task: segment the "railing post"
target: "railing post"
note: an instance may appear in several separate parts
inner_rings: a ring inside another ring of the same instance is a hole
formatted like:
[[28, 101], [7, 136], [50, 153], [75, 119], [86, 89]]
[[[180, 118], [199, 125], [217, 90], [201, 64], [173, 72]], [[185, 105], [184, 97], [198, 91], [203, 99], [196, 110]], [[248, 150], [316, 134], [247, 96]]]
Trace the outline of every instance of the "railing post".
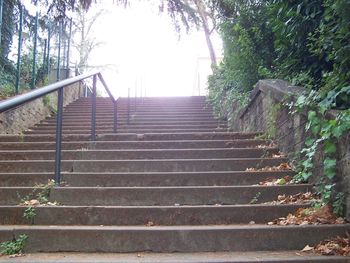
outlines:
[[46, 72], [49, 78], [50, 68], [50, 48], [51, 32], [51, 24], [49, 21], [48, 29], [48, 33], [47, 48], [47, 59], [46, 63], [47, 68], [47, 72]]
[[135, 86], [135, 94], [134, 107], [134, 111], [136, 114], [137, 104], [137, 86]]
[[58, 46], [57, 65], [57, 69], [56, 76], [56, 80], [59, 81], [61, 76], [60, 75], [60, 64], [61, 48], [62, 34], [63, 28], [63, 24], [60, 20], [59, 25], [59, 33]]
[[69, 28], [68, 42], [67, 47], [67, 70], [66, 75], [67, 73], [66, 78], [70, 77], [69, 76], [70, 65], [70, 53], [71, 43], [72, 31], [72, 27], [73, 21], [72, 23], [72, 18], [70, 19]]
[[36, 66], [37, 48], [37, 42], [38, 24], [38, 16], [39, 16], [38, 12], [36, 12], [35, 23], [34, 32], [34, 36], [33, 41], [34, 39], [33, 56], [32, 73], [31, 89], [33, 89], [35, 88], [36, 76]]
[[93, 77], [93, 86], [92, 103], [92, 111], [91, 128], [91, 139], [92, 141], [96, 141], [96, 86], [97, 76], [96, 73]]
[[113, 132], [116, 133], [117, 131], [117, 102], [118, 101], [114, 100], [113, 105], [113, 115], [114, 113], [113, 118]]
[[55, 159], [55, 183], [58, 187], [59, 186], [61, 181], [61, 155], [62, 135], [62, 125], [63, 105], [63, 88], [60, 88], [58, 91], [57, 111], [56, 122], [56, 138]]
[[18, 35], [19, 33], [18, 40], [18, 49], [17, 66], [16, 79], [15, 90], [16, 96], [19, 92], [20, 77], [21, 67], [21, 56], [22, 40], [22, 36], [23, 18], [23, 7], [24, 6], [20, 5], [20, 15], [19, 26], [19, 30]]
[[0, 0], [0, 44], [1, 46], [1, 42], [2, 32], [1, 34], [2, 30], [2, 26], [3, 12], [3, 0]]
[[127, 124], [131, 123], [130, 122], [130, 88], [128, 88], [128, 93], [127, 108]]
[[47, 64], [46, 63], [46, 59], [47, 47], [47, 39], [44, 39], [44, 46], [43, 61], [43, 65]]

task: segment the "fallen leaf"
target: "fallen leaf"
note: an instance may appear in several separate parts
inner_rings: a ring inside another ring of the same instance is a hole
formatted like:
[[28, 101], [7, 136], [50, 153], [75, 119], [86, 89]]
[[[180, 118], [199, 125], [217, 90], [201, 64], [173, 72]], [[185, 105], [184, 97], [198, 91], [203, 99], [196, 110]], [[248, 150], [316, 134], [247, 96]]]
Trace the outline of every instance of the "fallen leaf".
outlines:
[[155, 225], [153, 221], [148, 221], [146, 225], [146, 226], [150, 226], [148, 227], [153, 226]]
[[306, 245], [301, 251], [302, 252], [306, 252], [311, 251], [315, 248], [308, 245]]

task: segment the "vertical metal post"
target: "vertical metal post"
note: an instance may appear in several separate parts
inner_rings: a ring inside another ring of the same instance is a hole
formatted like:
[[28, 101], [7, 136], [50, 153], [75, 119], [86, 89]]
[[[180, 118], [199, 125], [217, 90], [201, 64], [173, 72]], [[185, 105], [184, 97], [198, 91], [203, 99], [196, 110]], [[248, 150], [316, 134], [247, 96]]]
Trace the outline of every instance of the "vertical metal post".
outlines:
[[59, 186], [61, 181], [61, 156], [62, 136], [62, 125], [63, 105], [63, 88], [62, 88], [58, 90], [57, 113], [56, 120], [56, 139], [55, 160], [55, 183], [58, 187]]
[[128, 93], [127, 108], [127, 124], [131, 123], [130, 122], [130, 88], [128, 88]]
[[20, 13], [19, 28], [18, 47], [18, 51], [17, 66], [16, 79], [15, 90], [16, 96], [19, 92], [19, 87], [21, 67], [21, 57], [22, 41], [22, 37], [23, 19], [23, 7], [21, 4], [20, 9]]
[[113, 115], [114, 113], [113, 120], [113, 132], [116, 133], [117, 131], [117, 102], [118, 101], [114, 100], [113, 105]]
[[70, 19], [69, 30], [68, 40], [67, 53], [67, 73], [66, 77], [68, 78], [69, 77], [70, 63], [70, 51], [71, 43], [72, 27], [72, 18]]
[[136, 112], [137, 104], [137, 86], [135, 86], [135, 92], [134, 107], [134, 112]]
[[43, 61], [43, 65], [45, 65], [46, 61], [46, 57], [47, 53], [46, 55], [47, 51], [47, 39], [44, 39], [44, 48]]
[[49, 23], [48, 28], [48, 34], [47, 49], [47, 62], [46, 60], [47, 66], [46, 64], [47, 68], [47, 75], [49, 75], [50, 71], [50, 48], [51, 32], [51, 23]]
[[91, 139], [92, 141], [96, 141], [96, 87], [97, 75], [94, 75], [93, 78], [93, 86], [92, 103], [92, 111], [91, 128]]
[[1, 31], [2, 33], [2, 25], [3, 11], [3, 0], [0, 0], [0, 46], [1, 44], [1, 40], [2, 36]]
[[61, 47], [62, 35], [62, 31], [63, 25], [61, 21], [59, 23], [59, 33], [58, 50], [58, 54], [57, 65], [56, 80], [59, 81], [60, 79], [60, 59]]
[[35, 88], [36, 76], [36, 64], [37, 46], [37, 42], [38, 24], [38, 12], [36, 12], [35, 23], [34, 32], [34, 36], [33, 40], [34, 44], [33, 49], [33, 59], [32, 70], [32, 74], [31, 89], [33, 89]]

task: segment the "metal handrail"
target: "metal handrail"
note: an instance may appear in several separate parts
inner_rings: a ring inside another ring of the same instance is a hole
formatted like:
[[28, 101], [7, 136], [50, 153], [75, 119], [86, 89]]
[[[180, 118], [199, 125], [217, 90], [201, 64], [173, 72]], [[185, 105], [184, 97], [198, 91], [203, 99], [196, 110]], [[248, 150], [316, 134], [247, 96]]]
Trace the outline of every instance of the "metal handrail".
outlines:
[[10, 110], [53, 92], [58, 92], [56, 126], [56, 136], [55, 159], [55, 182], [59, 187], [61, 180], [61, 159], [62, 137], [63, 97], [63, 92], [64, 88], [88, 78], [93, 77], [92, 98], [91, 134], [91, 140], [96, 142], [96, 92], [97, 76], [107, 92], [113, 103], [114, 112], [113, 121], [113, 132], [117, 132], [117, 102], [104, 80], [100, 71], [93, 71], [51, 84], [12, 98], [0, 102], [0, 113]]

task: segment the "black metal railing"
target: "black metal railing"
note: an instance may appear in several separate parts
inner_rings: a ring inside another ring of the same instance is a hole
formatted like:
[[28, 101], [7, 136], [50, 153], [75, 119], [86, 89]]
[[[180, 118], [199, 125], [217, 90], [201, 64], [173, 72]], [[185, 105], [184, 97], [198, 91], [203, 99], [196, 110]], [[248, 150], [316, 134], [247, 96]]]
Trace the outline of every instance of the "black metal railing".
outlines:
[[[138, 104], [143, 104], [146, 90], [143, 90], [141, 87], [138, 94], [137, 90], [138, 90], [136, 86], [133, 88], [134, 95], [134, 99], [131, 98], [131, 88], [128, 88], [127, 107], [127, 124], [130, 124], [130, 116], [132, 112], [133, 112], [135, 115], [137, 110]], [[134, 105], [131, 105], [132, 104]]]
[[56, 123], [56, 136], [55, 159], [55, 176], [54, 178], [56, 185], [60, 185], [61, 179], [61, 158], [62, 136], [62, 128], [63, 106], [63, 90], [71, 85], [92, 77], [93, 78], [92, 97], [92, 105], [91, 128], [91, 140], [96, 141], [96, 93], [97, 77], [104, 87], [112, 101], [114, 109], [113, 124], [113, 132], [117, 132], [117, 101], [109, 89], [100, 71], [95, 71], [93, 72], [87, 73], [64, 80], [60, 81], [32, 91], [0, 102], [0, 113], [10, 110], [53, 92], [58, 92]]

